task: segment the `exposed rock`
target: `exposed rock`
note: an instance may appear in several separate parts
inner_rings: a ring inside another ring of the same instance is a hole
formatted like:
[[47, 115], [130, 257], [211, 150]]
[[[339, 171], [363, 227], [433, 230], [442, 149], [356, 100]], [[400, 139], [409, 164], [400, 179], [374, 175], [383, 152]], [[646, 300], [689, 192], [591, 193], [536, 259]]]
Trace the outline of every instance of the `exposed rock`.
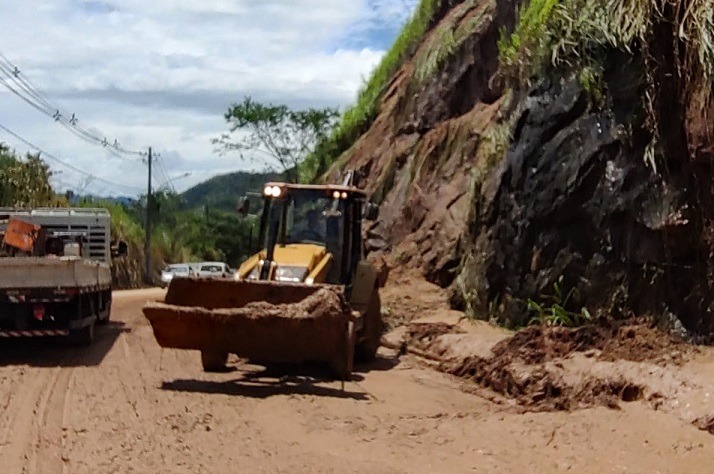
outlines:
[[[513, 28], [516, 1], [470, 0], [463, 2], [447, 2], [451, 8], [441, 12], [428, 38], [410, 61], [395, 76], [383, 96], [379, 115], [371, 127], [348, 152], [345, 160], [340, 160], [342, 166], [358, 170], [366, 177], [367, 189], [381, 206], [379, 222], [367, 232], [367, 251], [392, 251], [400, 255], [400, 264], [422, 269], [429, 280], [446, 287], [453, 281], [461, 258], [461, 239], [467, 228], [472, 199], [472, 172], [482, 158], [477, 153], [489, 125], [497, 121], [503, 102], [503, 88], [494, 76], [498, 69], [498, 42], [501, 27]], [[435, 55], [434, 49], [439, 47], [439, 35], [456, 30], [469, 32], [464, 41], [459, 44], [439, 70], [423, 78], [419, 65]]]
[[[684, 334], [708, 334], [714, 329], [712, 286], [714, 279], [714, 201], [711, 187], [714, 125], [703, 118], [711, 111], [711, 92], [686, 85], [672, 47], [678, 39], [669, 22], [658, 20], [649, 27], [656, 30], [646, 58], [637, 51], [611, 51], [605, 58], [598, 99], [582, 85], [578, 70], [552, 70], [549, 78], [532, 77], [533, 87], [515, 83], [506, 88], [499, 62], [499, 38], [513, 29], [519, 1], [469, 0], [449, 3], [450, 9], [441, 13], [417, 52], [394, 77], [382, 97], [379, 113], [371, 127], [338, 162], [365, 173], [372, 198], [381, 204], [380, 221], [367, 231], [367, 250], [390, 253], [398, 265], [420, 269], [430, 282], [453, 287], [453, 305], [509, 325], [522, 325], [529, 320], [525, 302], [553, 295], [556, 282], [574, 312], [585, 306], [593, 313], [610, 317], [634, 313], [652, 315]], [[657, 89], [650, 105], [661, 135], [653, 154], [645, 154], [654, 134], [645, 125], [649, 110], [643, 102], [651, 79]], [[681, 324], [671, 321], [673, 313]]]

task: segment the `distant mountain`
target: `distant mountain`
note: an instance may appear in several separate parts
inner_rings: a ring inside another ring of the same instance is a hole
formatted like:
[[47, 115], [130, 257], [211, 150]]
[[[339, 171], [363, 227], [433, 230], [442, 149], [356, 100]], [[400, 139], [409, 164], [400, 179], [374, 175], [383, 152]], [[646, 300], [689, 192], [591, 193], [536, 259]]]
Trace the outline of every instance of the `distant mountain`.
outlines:
[[81, 203], [93, 202], [102, 203], [112, 203], [130, 206], [134, 204], [138, 201], [136, 198], [121, 196], [116, 197], [92, 195], [91, 194], [83, 195], [68, 194], [67, 196], [71, 205], [77, 205]]
[[282, 180], [283, 175], [279, 173], [263, 173], [236, 172], [214, 177], [191, 188], [181, 194], [188, 208], [202, 207], [207, 206], [214, 209], [235, 210], [238, 199], [248, 192], [261, 192], [264, 182], [275, 180]]

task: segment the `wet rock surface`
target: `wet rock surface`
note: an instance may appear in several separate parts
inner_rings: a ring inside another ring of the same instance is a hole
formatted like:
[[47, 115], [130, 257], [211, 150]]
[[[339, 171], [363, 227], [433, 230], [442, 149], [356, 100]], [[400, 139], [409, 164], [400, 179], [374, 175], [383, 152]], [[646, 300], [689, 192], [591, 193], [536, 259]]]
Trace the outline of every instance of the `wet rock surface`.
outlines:
[[669, 163], [665, 171], [657, 171], [643, 159], [644, 147], [636, 131], [632, 134], [623, 133], [631, 124], [617, 120], [616, 107], [594, 108], [576, 79], [564, 79], [557, 82], [547, 82], [535, 89], [523, 100], [512, 134], [511, 145], [500, 168], [489, 177], [474, 203], [476, 211], [470, 240], [472, 258], [465, 262], [464, 275], [468, 286], [473, 287], [484, 310], [486, 302], [505, 302], [505, 312], [496, 316], [501, 322], [516, 326], [527, 323], [526, 299], [542, 301], [545, 295], [554, 295], [553, 287], [562, 277], [561, 290], [566, 293], [573, 290], [572, 309], [577, 310], [583, 306], [615, 317], [633, 313], [659, 315], [673, 311], [691, 334], [705, 334], [710, 328], [707, 263], [700, 258], [706, 243], [700, 228], [702, 208], [692, 197], [697, 182], [686, 164]]

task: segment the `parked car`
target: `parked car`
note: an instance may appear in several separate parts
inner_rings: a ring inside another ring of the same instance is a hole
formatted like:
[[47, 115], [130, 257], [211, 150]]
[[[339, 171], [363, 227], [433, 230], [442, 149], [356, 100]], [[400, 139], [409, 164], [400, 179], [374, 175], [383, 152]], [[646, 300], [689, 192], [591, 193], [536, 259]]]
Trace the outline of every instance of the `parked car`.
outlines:
[[202, 262], [198, 267], [197, 276], [201, 278], [231, 278], [234, 274], [234, 270], [225, 263], [221, 262]]
[[182, 277], [189, 277], [194, 275], [194, 271], [189, 264], [183, 263], [179, 264], [173, 264], [169, 265], [162, 271], [161, 278], [161, 287], [163, 288], [167, 287], [175, 276]]

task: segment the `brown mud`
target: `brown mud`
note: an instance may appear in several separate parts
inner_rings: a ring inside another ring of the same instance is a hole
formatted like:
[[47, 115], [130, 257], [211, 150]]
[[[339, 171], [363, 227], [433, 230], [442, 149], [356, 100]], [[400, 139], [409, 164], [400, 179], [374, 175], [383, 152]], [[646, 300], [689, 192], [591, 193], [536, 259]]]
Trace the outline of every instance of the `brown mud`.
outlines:
[[[581, 378], [573, 377], [567, 367], [573, 354], [580, 353], [584, 359], [590, 359], [594, 362], [617, 362], [621, 361], [640, 362], [668, 367], [684, 364], [689, 356], [695, 352], [690, 346], [675, 341], [666, 334], [641, 322], [634, 322], [619, 327], [607, 328], [591, 326], [574, 329], [555, 327], [529, 327], [496, 344], [489, 358], [473, 356], [445, 362], [441, 369], [451, 374], [470, 379], [479, 385], [516, 400], [520, 405], [536, 410], [569, 410], [600, 405], [617, 408], [619, 401], [630, 402], [647, 397], [647, 387], [617, 371], [590, 374]], [[653, 392], [652, 399], [658, 398]]]
[[[227, 373], [204, 373], [198, 352], [160, 348], [141, 309], [148, 300], [164, 299], [161, 290], [116, 292], [112, 323], [98, 328], [95, 346], [69, 347], [45, 341], [0, 341], [0, 464], [3, 474], [145, 472], [159, 473], [314, 472], [377, 473], [490, 472], [708, 472], [714, 455], [711, 434], [692, 423], [714, 414], [705, 393], [714, 393], [707, 381], [714, 380], [714, 353], [705, 348], [682, 366], [659, 366], [627, 361], [603, 362], [576, 352], [562, 361], [565, 366], [585, 370], [621, 371], [638, 383], [637, 375], [662, 392], [658, 410], [649, 402], [620, 403], [620, 411], [601, 406], [569, 411], [532, 411], [471, 381], [433, 370], [421, 359], [383, 347], [374, 363], [357, 365], [355, 379], [342, 384], [309, 367], [288, 369], [256, 366], [231, 356]], [[429, 345], [429, 350], [440, 358], [479, 354], [487, 358], [492, 348], [512, 334], [486, 323], [459, 321], [459, 315], [421, 298], [435, 295], [414, 279], [408, 286], [389, 286], [384, 293], [387, 304], [395, 304], [390, 295], [409, 296], [417, 305], [393, 310], [417, 315], [416, 323], [445, 323], [464, 332], [440, 334]], [[439, 344], [448, 342], [448, 350], [438, 356]]]
[[599, 407], [621, 410], [627, 403], [642, 402], [650, 409], [668, 411], [701, 430], [714, 432], [714, 417], [709, 406], [709, 394], [714, 392], [711, 376], [714, 372], [710, 365], [701, 361], [711, 354], [708, 348], [693, 346], [657, 327], [647, 317], [621, 321], [601, 321], [596, 325], [574, 328], [531, 326], [516, 332], [506, 331], [483, 322], [465, 319], [462, 314], [448, 310], [446, 293], [432, 285], [431, 292], [424, 288], [416, 292], [396, 291], [404, 285], [411, 286], [416, 278], [410, 272], [398, 273], [386, 289], [386, 303], [392, 305], [408, 303], [400, 309], [406, 313], [409, 306], [429, 309], [420, 313], [421, 318], [398, 319], [403, 326], [386, 335], [385, 343], [404, 352], [420, 355], [439, 370], [466, 381], [465, 389], [525, 412], [577, 411]]

